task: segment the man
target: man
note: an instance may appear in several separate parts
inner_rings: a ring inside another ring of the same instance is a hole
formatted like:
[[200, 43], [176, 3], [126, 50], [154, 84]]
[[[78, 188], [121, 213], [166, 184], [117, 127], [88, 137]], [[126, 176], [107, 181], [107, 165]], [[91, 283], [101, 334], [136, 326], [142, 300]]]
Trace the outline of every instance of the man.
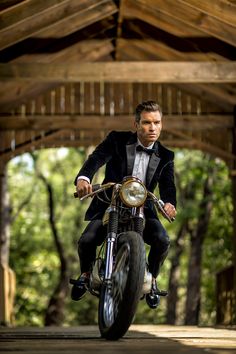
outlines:
[[[143, 181], [149, 191], [153, 192], [156, 186], [159, 185], [160, 196], [164, 203], [164, 209], [170, 218], [176, 217], [176, 191], [174, 181], [174, 153], [166, 148], [158, 141], [162, 128], [162, 113], [158, 104], [153, 101], [146, 101], [136, 106], [134, 125], [136, 132], [111, 132], [89, 157], [82, 167], [75, 179], [75, 183], [78, 194], [80, 198], [92, 191], [91, 181], [94, 175], [101, 166], [106, 164], [104, 183], [109, 182], [121, 182], [124, 176], [132, 175], [137, 177]], [[96, 255], [96, 247], [102, 243], [105, 236], [103, 230], [102, 217], [107, 206], [97, 198], [94, 198], [86, 213], [85, 220], [90, 220], [79, 241], [78, 253], [79, 253], [81, 269], [81, 275], [74, 285], [71, 294], [73, 300], [80, 300], [86, 291], [86, 285], [88, 281], [92, 265]], [[156, 280], [158, 274], [161, 266], [167, 255], [170, 243], [169, 238], [156, 213], [153, 205], [146, 204], [144, 210], [146, 221], [145, 228], [143, 234], [144, 241], [150, 245], [150, 251], [148, 257], [148, 267], [153, 277], [152, 293], [146, 295], [147, 304], [152, 308], [156, 308], [159, 302], [159, 296], [163, 294], [157, 287]]]

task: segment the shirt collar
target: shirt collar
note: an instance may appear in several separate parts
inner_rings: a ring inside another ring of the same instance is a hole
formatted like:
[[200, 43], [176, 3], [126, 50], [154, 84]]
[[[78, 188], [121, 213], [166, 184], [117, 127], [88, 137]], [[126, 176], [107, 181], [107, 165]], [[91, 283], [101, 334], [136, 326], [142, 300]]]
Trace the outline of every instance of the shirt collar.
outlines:
[[140, 145], [145, 148], [150, 149], [152, 149], [154, 146], [155, 142], [151, 143], [150, 145], [146, 147], [142, 144], [138, 138], [137, 139], [137, 146]]

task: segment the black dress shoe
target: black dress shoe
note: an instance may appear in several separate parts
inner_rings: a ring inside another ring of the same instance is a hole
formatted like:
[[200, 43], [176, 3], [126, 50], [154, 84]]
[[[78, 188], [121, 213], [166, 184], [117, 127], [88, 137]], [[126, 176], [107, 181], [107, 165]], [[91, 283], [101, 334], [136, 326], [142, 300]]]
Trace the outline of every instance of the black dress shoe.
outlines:
[[148, 306], [152, 309], [156, 309], [160, 302], [160, 297], [163, 296], [167, 296], [168, 294], [168, 292], [166, 291], [162, 291], [157, 288], [157, 286], [156, 281], [152, 283], [152, 288], [150, 293], [146, 294], [146, 302]]
[[158, 308], [156, 307], [159, 305], [160, 301], [160, 296], [156, 294], [151, 291], [150, 293], [146, 294], [146, 302], [148, 306], [152, 309]]
[[85, 294], [86, 293], [89, 282], [90, 273], [82, 273], [78, 279], [77, 280], [73, 279], [70, 279], [70, 284], [74, 284], [73, 285], [71, 292], [71, 299], [75, 301], [79, 301]]

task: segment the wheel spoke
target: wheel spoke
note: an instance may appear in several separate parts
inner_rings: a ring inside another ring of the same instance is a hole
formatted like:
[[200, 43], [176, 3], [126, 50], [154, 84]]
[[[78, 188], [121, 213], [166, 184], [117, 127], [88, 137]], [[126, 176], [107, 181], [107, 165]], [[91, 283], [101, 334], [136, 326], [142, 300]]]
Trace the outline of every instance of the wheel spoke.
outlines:
[[129, 255], [130, 249], [128, 244], [124, 244], [120, 249], [117, 256], [117, 260], [114, 271], [111, 281], [111, 284], [108, 284], [105, 291], [104, 302], [104, 308], [103, 312], [105, 325], [109, 327], [113, 324], [117, 316], [119, 309], [119, 307], [122, 301], [125, 288], [128, 276], [129, 268]]

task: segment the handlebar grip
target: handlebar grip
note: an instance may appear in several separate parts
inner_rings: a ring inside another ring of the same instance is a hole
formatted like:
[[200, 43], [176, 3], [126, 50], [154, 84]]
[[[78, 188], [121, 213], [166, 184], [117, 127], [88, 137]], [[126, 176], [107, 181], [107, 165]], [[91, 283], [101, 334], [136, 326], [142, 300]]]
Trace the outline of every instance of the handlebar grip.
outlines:
[[[92, 192], [94, 192], [101, 188], [101, 184], [94, 184], [96, 185], [92, 185]], [[79, 198], [78, 193], [76, 192], [74, 192], [74, 198]]]
[[96, 185], [92, 185], [92, 192], [94, 192], [101, 188], [101, 184], [94, 184]]
[[175, 221], [175, 217], [170, 218], [165, 212], [164, 207], [165, 203], [160, 199], [159, 200], [159, 204], [161, 208], [162, 213], [164, 214], [167, 219], [171, 222]]

